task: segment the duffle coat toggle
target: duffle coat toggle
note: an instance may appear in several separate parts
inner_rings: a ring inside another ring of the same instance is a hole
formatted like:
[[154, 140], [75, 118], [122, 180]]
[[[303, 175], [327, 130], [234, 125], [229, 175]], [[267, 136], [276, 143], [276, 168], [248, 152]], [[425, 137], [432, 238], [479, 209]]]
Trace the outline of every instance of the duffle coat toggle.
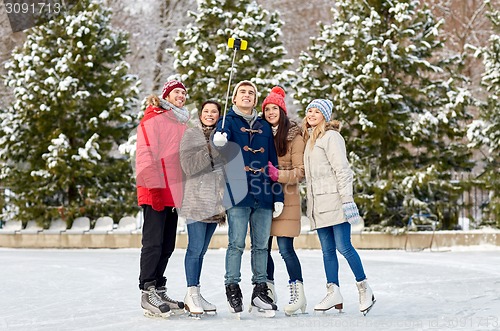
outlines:
[[248, 166], [246, 166], [244, 167], [245, 171], [254, 173], [255, 174], [256, 174], [260, 172], [265, 173], [265, 172], [264, 168], [256, 169], [252, 168]]
[[243, 127], [242, 126], [240, 130], [243, 132], [246, 132], [252, 134], [258, 133], [261, 134], [264, 132], [260, 129], [250, 129]]
[[266, 150], [262, 147], [261, 147], [258, 149], [254, 149], [246, 145], [246, 146], [243, 147], [244, 152], [245, 151], [249, 151], [255, 154], [256, 153], [261, 152], [259, 153], [264, 153], [265, 151]]

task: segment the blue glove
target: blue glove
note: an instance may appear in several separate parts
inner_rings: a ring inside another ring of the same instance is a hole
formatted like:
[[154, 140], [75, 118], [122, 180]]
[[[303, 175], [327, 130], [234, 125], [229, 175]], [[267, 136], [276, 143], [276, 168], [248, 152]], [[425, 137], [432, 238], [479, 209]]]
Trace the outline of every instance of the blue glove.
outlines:
[[343, 210], [346, 221], [348, 221], [351, 225], [355, 225], [360, 223], [362, 220], [360, 216], [358, 208], [354, 201], [350, 202], [348, 202], [343, 204]]

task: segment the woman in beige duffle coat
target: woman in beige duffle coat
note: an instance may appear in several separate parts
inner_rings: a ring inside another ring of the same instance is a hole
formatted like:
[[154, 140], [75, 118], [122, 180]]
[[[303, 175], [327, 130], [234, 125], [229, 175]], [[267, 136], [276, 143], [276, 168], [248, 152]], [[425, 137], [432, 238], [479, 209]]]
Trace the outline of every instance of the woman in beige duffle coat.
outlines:
[[274, 236], [277, 237], [279, 251], [285, 263], [289, 276], [290, 299], [288, 304], [284, 307], [285, 314], [291, 315], [300, 309], [304, 314], [306, 307], [306, 301], [304, 292], [301, 265], [293, 246], [293, 239], [300, 234], [301, 226], [301, 201], [298, 184], [304, 177], [303, 155], [305, 146], [301, 133], [301, 128], [295, 123], [288, 120], [285, 100], [284, 102], [285, 92], [281, 87], [275, 86], [264, 100], [262, 106], [265, 119], [272, 127], [278, 158], [278, 169], [269, 164], [269, 174], [271, 179], [280, 183], [284, 192], [284, 208], [282, 213], [277, 217], [273, 219], [268, 251], [268, 265], [267, 269], [268, 279], [268, 286], [271, 290], [271, 297], [276, 303], [277, 299], [274, 289], [274, 263], [270, 253]]

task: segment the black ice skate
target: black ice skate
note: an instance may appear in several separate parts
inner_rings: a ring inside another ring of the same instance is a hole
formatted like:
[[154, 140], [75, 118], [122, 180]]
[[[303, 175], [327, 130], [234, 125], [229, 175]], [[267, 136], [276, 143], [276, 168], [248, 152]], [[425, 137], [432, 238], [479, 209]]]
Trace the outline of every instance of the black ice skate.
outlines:
[[159, 318], [165, 318], [171, 315], [170, 307], [164, 303], [156, 292], [155, 281], [145, 283], [144, 288], [146, 289], [142, 290], [141, 301], [141, 306], [144, 310], [144, 315], [148, 317]]
[[273, 302], [273, 301], [269, 296], [267, 284], [265, 283], [259, 283], [254, 285], [252, 296], [251, 304], [249, 310], [251, 313], [253, 308], [257, 308], [257, 313], [265, 317], [274, 317], [277, 306]]
[[232, 313], [236, 313], [239, 315], [243, 310], [242, 295], [241, 290], [238, 284], [232, 284], [226, 285], [226, 294], [228, 303], [230, 310]]

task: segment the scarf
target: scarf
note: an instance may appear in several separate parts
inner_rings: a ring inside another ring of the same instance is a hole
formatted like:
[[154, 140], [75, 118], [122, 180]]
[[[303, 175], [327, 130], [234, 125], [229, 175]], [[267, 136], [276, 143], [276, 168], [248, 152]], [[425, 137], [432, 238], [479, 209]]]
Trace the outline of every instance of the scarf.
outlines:
[[182, 123], [186, 123], [189, 119], [190, 118], [190, 114], [188, 110], [185, 107], [179, 108], [175, 106], [169, 102], [164, 99], [160, 98], [160, 107], [168, 111], [168, 110], [172, 110], [176, 117], [178, 121]]
[[257, 118], [257, 113], [255, 109], [252, 109], [252, 113], [250, 114], [249, 115], [242, 112], [236, 107], [238, 106], [233, 105], [232, 108], [234, 112], [238, 115], [242, 117], [249, 123], [250, 127], [252, 127]]
[[277, 126], [271, 126], [273, 134], [273, 136], [276, 136], [279, 126], [280, 125], [275, 125]]

